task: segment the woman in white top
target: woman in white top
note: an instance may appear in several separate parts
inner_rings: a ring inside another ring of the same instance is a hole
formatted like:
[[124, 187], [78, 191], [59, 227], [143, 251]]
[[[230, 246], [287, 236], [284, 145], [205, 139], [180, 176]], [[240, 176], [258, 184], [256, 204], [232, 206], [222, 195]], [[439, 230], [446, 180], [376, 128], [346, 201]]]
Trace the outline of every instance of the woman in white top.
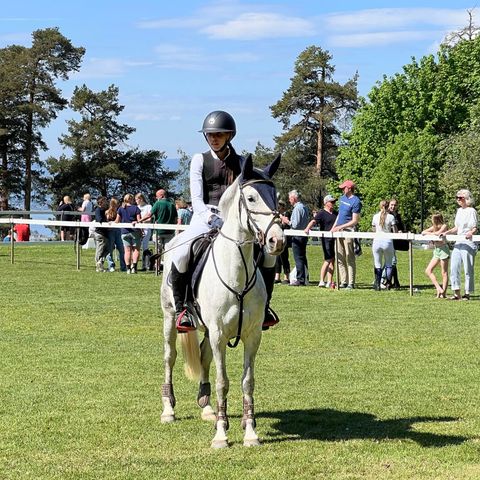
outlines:
[[[444, 235], [453, 234], [464, 235], [466, 239], [460, 239], [455, 242], [451, 255], [451, 269], [450, 274], [453, 293], [452, 300], [470, 300], [470, 294], [474, 292], [474, 261], [477, 249], [476, 245], [472, 240], [472, 236], [477, 232], [477, 213], [473, 206], [474, 200], [469, 190], [463, 189], [457, 192], [456, 196], [456, 200], [460, 208], [458, 208], [455, 219], [455, 226], [444, 233]], [[460, 273], [462, 263], [463, 265], [465, 280], [465, 294], [461, 298], [460, 291]]]
[[397, 231], [395, 217], [388, 212], [388, 202], [383, 199], [380, 203], [380, 211], [373, 216], [372, 223], [372, 230], [381, 236], [375, 236], [372, 246], [372, 250], [374, 259], [374, 268], [375, 276], [374, 289], [378, 291], [380, 288], [382, 273], [382, 265], [385, 265], [387, 284], [387, 289], [390, 289], [392, 276], [392, 266], [394, 255], [393, 239], [382, 238], [381, 234], [389, 233]]

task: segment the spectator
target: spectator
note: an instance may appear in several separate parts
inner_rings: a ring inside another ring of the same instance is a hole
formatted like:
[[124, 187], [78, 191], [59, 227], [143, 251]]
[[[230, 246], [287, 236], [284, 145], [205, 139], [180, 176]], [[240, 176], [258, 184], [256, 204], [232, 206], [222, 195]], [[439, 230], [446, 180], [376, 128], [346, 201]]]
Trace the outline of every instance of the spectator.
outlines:
[[[61, 201], [57, 210], [60, 214], [60, 221], [71, 221], [73, 216], [67, 212], [73, 212], [74, 210], [70, 196], [64, 196], [62, 201]], [[73, 232], [74, 228], [67, 226], [60, 226], [60, 235], [61, 241], [71, 240], [73, 237]]]
[[[444, 235], [455, 234], [465, 236], [465, 239], [460, 239], [455, 242], [453, 250], [451, 254], [451, 266], [450, 270], [451, 286], [453, 293], [452, 300], [469, 300], [471, 295], [474, 291], [474, 262], [477, 249], [476, 244], [472, 241], [472, 237], [477, 230], [477, 211], [473, 208], [474, 200], [469, 190], [463, 189], [457, 192], [456, 196], [456, 200], [460, 208], [458, 208], [455, 219], [455, 226], [444, 233]], [[463, 265], [465, 280], [464, 295], [460, 296], [460, 284], [461, 286], [460, 273], [462, 263]]]
[[[151, 239], [152, 233], [152, 228], [147, 228], [142, 230], [143, 234], [141, 243], [142, 257], [142, 271], [148, 270], [150, 261], [145, 259], [150, 258], [152, 254], [149, 248], [149, 244]], [[135, 197], [135, 201], [141, 212], [141, 218], [143, 219], [151, 213], [152, 207], [147, 201], [145, 197], [142, 193], [137, 193]]]
[[[114, 272], [116, 267], [115, 262], [115, 257], [114, 252], [116, 247], [120, 266], [120, 271], [125, 272], [127, 271], [125, 260], [125, 251], [121, 235], [121, 228], [111, 228], [109, 232], [109, 250], [110, 252], [107, 257], [108, 268], [110, 272]], [[112, 196], [109, 203], [109, 207], [105, 213], [107, 221], [111, 222], [116, 220], [119, 204], [118, 200]]]
[[[360, 219], [361, 211], [361, 203], [359, 198], [354, 194], [356, 187], [355, 183], [350, 180], [346, 180], [338, 187], [343, 190], [343, 194], [340, 198], [339, 203], [338, 215], [331, 232], [337, 232], [342, 231], [353, 232]], [[354, 251], [354, 238], [337, 238], [339, 288], [353, 289], [355, 285], [356, 265], [356, 259]]]
[[[397, 260], [396, 250], [407, 251], [409, 247], [409, 242], [406, 240], [399, 239], [397, 240], [393, 240], [394, 250], [394, 255], [392, 263], [392, 284], [393, 288], [398, 289], [400, 288], [400, 285], [398, 277], [397, 263], [398, 259]], [[402, 219], [400, 214], [398, 210], [398, 199], [392, 198], [389, 203], [388, 209], [390, 214], [394, 216], [397, 229], [399, 233], [405, 232], [405, 227]], [[386, 273], [384, 269], [382, 278], [385, 280], [382, 283], [386, 284]]]
[[[122, 227], [121, 231], [123, 244], [125, 251], [124, 256], [127, 270], [127, 274], [136, 274], [141, 242], [141, 230], [137, 228]], [[118, 210], [116, 219], [116, 223], [130, 223], [139, 222], [141, 219], [141, 213], [139, 208], [134, 203], [134, 196], [131, 194], [125, 194], [123, 205]]]
[[[382, 270], [383, 260], [385, 267], [387, 284], [386, 282], [386, 288], [390, 290], [392, 278], [392, 265], [394, 253], [393, 243], [393, 239], [383, 238], [380, 236], [375, 236], [372, 246], [372, 251], [374, 259], [374, 268], [375, 276], [374, 289], [379, 291], [381, 287]], [[380, 211], [373, 216], [372, 223], [372, 230], [378, 234], [396, 232], [396, 225], [394, 216], [388, 210], [388, 202], [384, 200], [380, 202]]]
[[[189, 210], [186, 202], [182, 199], [176, 199], [175, 204], [177, 211], [177, 225], [189, 225], [193, 214], [191, 210]], [[181, 230], [177, 230], [174, 234], [179, 234]]]
[[82, 222], [90, 222], [92, 218], [93, 208], [93, 204], [91, 200], [91, 197], [89, 193], [85, 193], [83, 197], [83, 201], [81, 206], [78, 209], [78, 211], [82, 212], [81, 219]]
[[[106, 227], [95, 227], [94, 234], [96, 249], [95, 255], [96, 267], [96, 272], [105, 272], [104, 263], [111, 251], [111, 244], [109, 238], [110, 229]], [[97, 207], [95, 210], [95, 221], [101, 223], [107, 223], [106, 213], [105, 213], [109, 206], [107, 199], [103, 196], [100, 196], [97, 200]]]
[[[177, 212], [174, 203], [167, 198], [165, 189], [159, 189], [156, 193], [156, 201], [153, 206], [151, 212], [141, 219], [139, 223], [143, 223], [147, 221], [154, 216], [156, 224], [177, 224]], [[156, 230], [156, 253], [162, 253], [167, 242], [172, 239], [175, 233], [174, 230], [158, 229], [160, 230]]]
[[[433, 256], [426, 269], [425, 272], [432, 282], [436, 289], [436, 298], [446, 298], [446, 292], [448, 284], [448, 266], [450, 254], [450, 251], [446, 242], [442, 235], [446, 232], [448, 228], [444, 221], [442, 214], [439, 213], [432, 215], [432, 226], [426, 229], [422, 233], [422, 235], [430, 234], [442, 237], [433, 242], [434, 247]], [[433, 271], [438, 264], [441, 264], [442, 285], [441, 288]]]
[[[286, 239], [286, 244], [284, 249], [282, 253], [277, 257], [275, 267], [275, 283], [281, 283], [281, 273], [283, 268], [284, 278], [283, 283], [289, 284], [289, 279], [291, 266], [289, 260], [289, 247], [291, 247], [291, 238], [289, 235]], [[290, 226], [283, 222], [284, 217], [288, 222], [291, 216], [286, 210], [286, 204], [283, 200], [279, 200], [278, 205], [278, 209], [282, 223], [282, 229], [288, 229]]]
[[[314, 225], [317, 225], [321, 231], [331, 231], [337, 217], [334, 207], [336, 200], [332, 195], [326, 195], [323, 200], [324, 208], [316, 213], [313, 220], [310, 221], [305, 230], [307, 234]], [[321, 268], [320, 279], [318, 287], [322, 287], [331, 288], [333, 281], [335, 250], [334, 245], [334, 239], [322, 237], [321, 240], [324, 258], [324, 261]]]
[[[305, 286], [307, 283], [307, 274], [308, 264], [306, 252], [308, 237], [300, 236], [292, 236], [292, 251], [296, 268], [296, 280], [290, 279], [290, 286]], [[309, 218], [309, 212], [307, 207], [301, 202], [300, 195], [296, 189], [289, 192], [289, 202], [293, 207], [293, 208], [290, 220], [283, 220], [283, 222], [295, 230], [304, 230], [307, 226]]]
[[15, 240], [21, 242], [25, 241], [29, 241], [30, 237], [30, 229], [29, 224], [16, 224], [14, 227], [14, 231], [16, 234]]

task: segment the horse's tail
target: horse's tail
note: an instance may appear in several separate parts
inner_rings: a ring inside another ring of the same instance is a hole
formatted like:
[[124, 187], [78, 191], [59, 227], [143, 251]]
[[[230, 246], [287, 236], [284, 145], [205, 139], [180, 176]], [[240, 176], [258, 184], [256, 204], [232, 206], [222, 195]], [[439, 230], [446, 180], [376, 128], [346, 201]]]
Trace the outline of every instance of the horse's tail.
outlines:
[[200, 381], [201, 375], [201, 369], [200, 346], [197, 331], [196, 330], [183, 333], [179, 335], [181, 345], [184, 359], [184, 371], [187, 378], [194, 381]]

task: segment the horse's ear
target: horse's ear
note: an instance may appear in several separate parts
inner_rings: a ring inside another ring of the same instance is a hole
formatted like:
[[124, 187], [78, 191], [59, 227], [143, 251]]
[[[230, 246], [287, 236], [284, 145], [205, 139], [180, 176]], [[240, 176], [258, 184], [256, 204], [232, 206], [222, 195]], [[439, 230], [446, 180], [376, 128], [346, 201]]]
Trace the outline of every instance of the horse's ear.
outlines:
[[253, 161], [252, 156], [253, 155], [249, 154], [245, 157], [241, 170], [242, 170], [242, 175], [243, 181], [249, 180], [249, 179], [253, 178]]
[[279, 153], [270, 165], [264, 168], [264, 173], [269, 177], [267, 178], [272, 178], [279, 166], [281, 158], [281, 154]]

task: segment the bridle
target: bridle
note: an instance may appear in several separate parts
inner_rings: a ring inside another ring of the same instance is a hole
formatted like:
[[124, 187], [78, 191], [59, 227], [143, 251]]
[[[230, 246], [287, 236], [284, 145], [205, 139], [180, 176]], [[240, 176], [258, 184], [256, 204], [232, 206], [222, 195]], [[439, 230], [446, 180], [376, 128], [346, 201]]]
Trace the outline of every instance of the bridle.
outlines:
[[[261, 247], [265, 246], [266, 237], [271, 227], [275, 224], [280, 225], [280, 214], [278, 210], [257, 211], [249, 209], [247, 203], [243, 189], [247, 186], [251, 186], [255, 184], [261, 183], [274, 186], [273, 181], [266, 179], [255, 179], [244, 182], [240, 186], [239, 209], [239, 216], [241, 216], [241, 211], [242, 205], [245, 210], [247, 217], [247, 225], [250, 231], [255, 237], [257, 242]], [[255, 221], [252, 215], [271, 215], [272, 219], [264, 232]]]
[[[266, 179], [253, 179], [240, 184], [240, 191], [238, 207], [239, 213], [239, 218], [241, 218], [243, 207], [247, 217], [247, 223], [248, 229], [255, 239], [251, 240], [239, 240], [231, 238], [226, 235], [220, 230], [219, 233], [226, 239], [235, 243], [239, 251], [246, 274], [244, 287], [241, 291], [237, 291], [231, 287], [221, 278], [217, 265], [213, 247], [212, 250], [212, 258], [216, 273], [221, 282], [230, 292], [234, 294], [239, 302], [239, 320], [237, 334], [232, 345], [230, 341], [226, 344], [231, 348], [235, 348], [239, 344], [243, 321], [243, 303], [245, 295], [255, 286], [260, 261], [263, 255], [263, 250], [268, 232], [274, 224], [280, 224], [280, 214], [277, 209], [273, 210], [258, 211], [249, 209], [247, 203], [243, 189], [247, 186], [251, 186], [258, 183], [268, 184], [274, 186], [273, 181]], [[249, 243], [258, 244], [260, 248], [257, 258], [254, 261], [254, 267], [251, 277], [248, 276], [248, 266], [241, 246]], [[261, 229], [253, 217], [253, 215], [271, 215], [272, 218], [265, 231]]]

